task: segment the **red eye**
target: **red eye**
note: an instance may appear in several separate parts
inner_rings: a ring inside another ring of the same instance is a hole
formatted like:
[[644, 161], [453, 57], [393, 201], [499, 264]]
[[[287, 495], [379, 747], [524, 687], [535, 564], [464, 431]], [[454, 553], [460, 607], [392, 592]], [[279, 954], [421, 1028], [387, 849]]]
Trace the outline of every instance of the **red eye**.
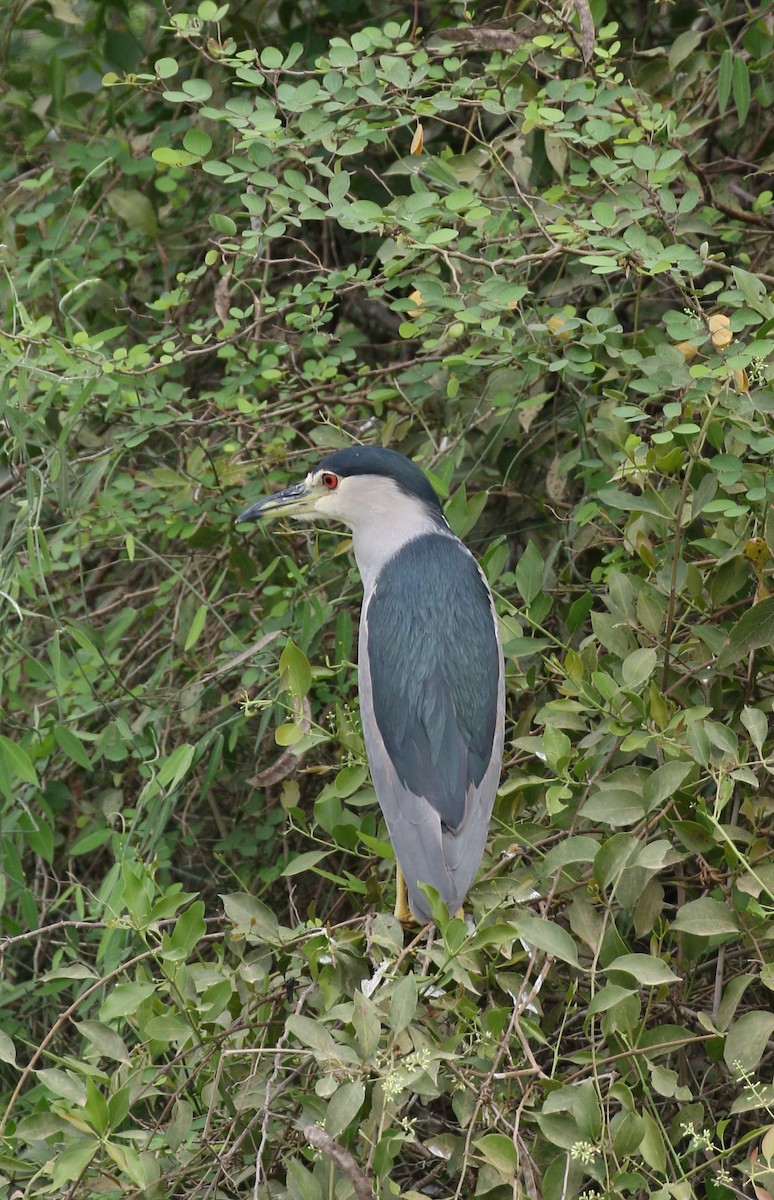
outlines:
[[339, 478], [334, 473], [328, 472], [322, 473], [321, 481], [324, 487], [331, 491], [337, 489], [339, 482]]

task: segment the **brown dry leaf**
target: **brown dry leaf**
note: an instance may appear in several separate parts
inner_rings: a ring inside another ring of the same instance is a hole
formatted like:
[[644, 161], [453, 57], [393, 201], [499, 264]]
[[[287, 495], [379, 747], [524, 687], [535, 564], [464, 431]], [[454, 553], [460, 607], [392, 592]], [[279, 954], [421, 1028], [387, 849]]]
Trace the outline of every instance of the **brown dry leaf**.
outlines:
[[740, 393], [746, 393], [750, 391], [749, 378], [745, 369], [742, 368], [734, 370], [733, 377], [735, 390]]
[[708, 320], [708, 327], [714, 348], [722, 348], [730, 344], [733, 339], [733, 334], [730, 329], [730, 318], [725, 314], [721, 313], [717, 313], [710, 316]]
[[764, 1156], [770, 1164], [774, 1164], [774, 1125], [770, 1125], [761, 1142], [761, 1148]]
[[216, 313], [220, 320], [224, 323], [228, 321], [230, 314], [231, 293], [230, 286], [233, 273], [229, 270], [223, 275], [219, 279], [214, 291], [214, 306]]
[[581, 35], [581, 48], [584, 64], [588, 65], [593, 55], [595, 44], [595, 31], [594, 20], [588, 0], [574, 0], [574, 6], [578, 16]]
[[535, 420], [541, 412], [543, 408], [543, 403], [528, 404], [518, 409], [518, 419], [520, 427], [524, 433], [528, 433]]
[[[756, 1200], [774, 1200], [771, 1194], [767, 1189], [756, 1184], [753, 1177], [751, 1181]], [[754, 1169], [756, 1166], [759, 1154], [757, 1145], [751, 1150], [749, 1158]]]
[[424, 135], [423, 125], [418, 121], [412, 140], [410, 148], [411, 155], [419, 155], [423, 154]]
[[694, 344], [688, 341], [684, 341], [677, 344], [676, 348], [685, 358], [686, 362], [690, 362], [695, 358], [698, 353], [698, 347]]
[[565, 318], [557, 315], [553, 315], [546, 321], [546, 325], [550, 332], [559, 340], [564, 341], [568, 340], [571, 336], [572, 331], [567, 326]]
[[562, 460], [559, 455], [555, 455], [548, 469], [546, 476], [546, 490], [550, 500], [555, 503], [559, 501], [564, 497], [567, 487], [567, 478], [566, 473], [561, 473], [561, 464]]

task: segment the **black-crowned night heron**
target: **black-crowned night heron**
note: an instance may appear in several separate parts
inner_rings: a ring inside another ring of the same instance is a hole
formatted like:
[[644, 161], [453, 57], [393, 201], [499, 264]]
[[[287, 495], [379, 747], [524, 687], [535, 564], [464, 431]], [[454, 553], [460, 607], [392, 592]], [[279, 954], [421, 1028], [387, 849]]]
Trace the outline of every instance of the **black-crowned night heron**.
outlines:
[[405, 892], [416, 920], [430, 919], [428, 900], [418, 884], [432, 884], [453, 914], [460, 908], [481, 862], [502, 762], [504, 710], [504, 671], [495, 613], [488, 583], [471, 553], [450, 529], [436, 493], [421, 469], [401, 454], [384, 448], [359, 446], [336, 451], [322, 460], [301, 482], [251, 506], [237, 519], [241, 522], [281, 516], [334, 519], [352, 528], [354, 554], [364, 587], [359, 639], [359, 687], [362, 725], [372, 778], [399, 867], [396, 916], [409, 920]]

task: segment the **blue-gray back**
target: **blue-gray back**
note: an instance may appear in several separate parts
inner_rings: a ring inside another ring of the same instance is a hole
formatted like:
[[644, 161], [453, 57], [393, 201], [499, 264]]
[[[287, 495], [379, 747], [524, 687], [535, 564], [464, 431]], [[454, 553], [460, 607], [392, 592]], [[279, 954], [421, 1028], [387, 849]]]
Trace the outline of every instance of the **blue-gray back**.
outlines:
[[446, 829], [455, 830], [463, 820], [468, 789], [481, 783], [491, 758], [497, 720], [499, 654], [488, 590], [473, 558], [456, 538], [430, 533], [411, 541], [385, 565], [367, 609], [368, 654], [376, 722], [401, 783], [433, 805]]

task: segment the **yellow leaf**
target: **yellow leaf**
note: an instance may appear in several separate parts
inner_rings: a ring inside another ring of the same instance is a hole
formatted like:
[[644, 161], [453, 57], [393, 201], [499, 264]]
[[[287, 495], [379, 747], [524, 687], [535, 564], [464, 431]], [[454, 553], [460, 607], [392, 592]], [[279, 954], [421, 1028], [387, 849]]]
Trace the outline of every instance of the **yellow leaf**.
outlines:
[[755, 537], [748, 540], [743, 551], [744, 556], [755, 566], [756, 571], [760, 572], [765, 564], [771, 556], [771, 553], [765, 539], [760, 537]]
[[768, 598], [769, 592], [765, 582], [765, 565], [772, 555], [764, 538], [755, 537], [748, 540], [743, 550], [743, 554], [753, 566], [757, 576], [757, 584], [754, 603], [759, 603]]
[[676, 348], [681, 352], [687, 362], [691, 362], [695, 358], [698, 353], [698, 347], [694, 344], [688, 341], [684, 341], [677, 344]]
[[412, 138], [410, 149], [410, 154], [420, 156], [423, 152], [424, 131], [421, 122], [417, 122], [416, 129]]
[[422, 295], [419, 290], [414, 290], [409, 296], [410, 300], [414, 301], [417, 307], [408, 311], [408, 316], [415, 317], [421, 315], [422, 310], [424, 303]]
[[745, 368], [734, 370], [733, 375], [735, 391], [742, 393], [746, 393], [749, 392], [749, 379]]
[[726, 314], [720, 313], [712, 314], [708, 319], [708, 327], [713, 345], [717, 348], [722, 348], [730, 344], [733, 339], [733, 334], [730, 329], [730, 319]]
[[558, 340], [565, 341], [569, 339], [571, 335], [571, 331], [567, 326], [565, 318], [557, 315], [553, 315], [546, 321], [546, 325], [549, 330]]

